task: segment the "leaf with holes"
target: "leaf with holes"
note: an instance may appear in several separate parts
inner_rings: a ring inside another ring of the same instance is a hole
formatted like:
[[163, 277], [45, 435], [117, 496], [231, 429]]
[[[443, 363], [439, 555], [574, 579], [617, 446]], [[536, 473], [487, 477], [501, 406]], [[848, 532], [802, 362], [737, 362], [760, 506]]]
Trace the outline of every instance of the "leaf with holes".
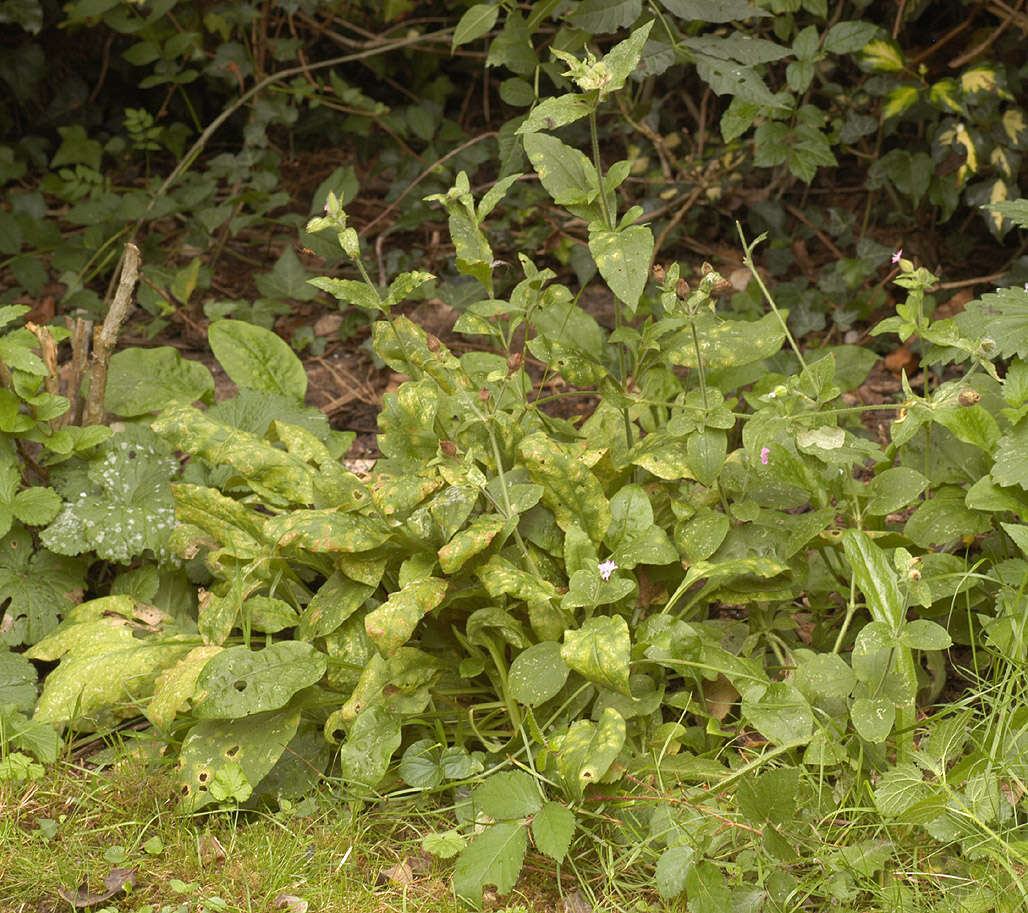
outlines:
[[296, 641], [280, 641], [255, 652], [245, 646], [232, 647], [217, 654], [208, 661], [197, 680], [197, 702], [193, 710], [198, 717], [210, 719], [233, 719], [281, 708], [286, 705], [295, 693], [319, 681], [325, 673], [326, 658], [309, 644]]
[[300, 709], [285, 708], [234, 720], [202, 720], [191, 728], [183, 741], [178, 764], [181, 799], [177, 810], [186, 815], [217, 801], [210, 791], [210, 786], [221, 767], [232, 762], [239, 765], [249, 784], [256, 785], [270, 772], [295, 734], [300, 721]]
[[607, 707], [603, 710], [598, 721], [578, 720], [572, 724], [566, 735], [554, 744], [557, 767], [566, 786], [576, 797], [581, 798], [586, 786], [600, 781], [608, 771], [624, 745], [626, 736], [626, 722], [614, 708]]

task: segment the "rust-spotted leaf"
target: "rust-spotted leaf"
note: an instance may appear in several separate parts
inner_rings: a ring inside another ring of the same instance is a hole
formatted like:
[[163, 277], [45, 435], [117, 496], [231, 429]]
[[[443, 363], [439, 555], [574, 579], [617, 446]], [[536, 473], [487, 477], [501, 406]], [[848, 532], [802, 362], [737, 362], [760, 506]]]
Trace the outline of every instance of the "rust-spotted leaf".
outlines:
[[384, 654], [390, 655], [409, 640], [420, 620], [441, 603], [446, 594], [447, 582], [441, 578], [427, 577], [413, 581], [397, 592], [393, 593], [387, 601], [367, 615], [365, 619], [365, 628], [368, 635]]
[[486, 549], [503, 527], [505, 521], [499, 516], [490, 515], [477, 518], [464, 530], [458, 533], [437, 552], [441, 569], [448, 574], [456, 573], [470, 558]]

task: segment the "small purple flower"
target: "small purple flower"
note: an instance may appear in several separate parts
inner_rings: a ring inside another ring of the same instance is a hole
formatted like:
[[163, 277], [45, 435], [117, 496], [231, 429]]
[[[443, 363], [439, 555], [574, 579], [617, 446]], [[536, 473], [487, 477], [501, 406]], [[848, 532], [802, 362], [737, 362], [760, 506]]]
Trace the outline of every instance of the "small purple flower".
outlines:
[[902, 258], [903, 250], [904, 249], [900, 248], [892, 255], [891, 260], [892, 264], [898, 264]]
[[770, 448], [765, 446], [761, 449], [760, 454], [760, 460], [763, 465], [767, 465], [769, 461]]
[[608, 581], [611, 575], [618, 567], [612, 559], [608, 559], [597, 566], [603, 580]]

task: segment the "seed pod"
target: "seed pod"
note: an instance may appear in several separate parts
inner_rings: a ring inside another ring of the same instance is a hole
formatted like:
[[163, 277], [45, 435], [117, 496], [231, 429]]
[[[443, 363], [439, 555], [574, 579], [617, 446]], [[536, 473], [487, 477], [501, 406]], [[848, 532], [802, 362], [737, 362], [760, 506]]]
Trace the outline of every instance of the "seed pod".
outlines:
[[523, 360], [523, 355], [519, 352], [514, 352], [507, 359], [508, 376], [516, 372], [522, 366]]
[[691, 290], [688, 282], [684, 278], [680, 278], [677, 283], [676, 288], [676, 293], [679, 299], [683, 300], [687, 298]]
[[483, 403], [488, 402], [491, 396], [489, 389], [485, 387], [481, 387], [478, 393], [478, 400]]
[[457, 452], [456, 446], [453, 442], [446, 440], [440, 441], [440, 448], [443, 454], [448, 457], [455, 457]]

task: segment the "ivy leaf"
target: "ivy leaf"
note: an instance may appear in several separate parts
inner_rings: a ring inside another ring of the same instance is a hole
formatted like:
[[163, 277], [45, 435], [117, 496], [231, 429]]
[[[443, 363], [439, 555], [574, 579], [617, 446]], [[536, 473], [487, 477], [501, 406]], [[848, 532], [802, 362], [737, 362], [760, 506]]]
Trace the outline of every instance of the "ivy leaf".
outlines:
[[475, 909], [481, 909], [483, 888], [487, 885], [495, 885], [497, 893], [501, 895], [508, 893], [513, 887], [521, 870], [527, 848], [527, 829], [521, 821], [499, 822], [488, 827], [462, 851], [457, 861], [453, 878], [454, 892]]

